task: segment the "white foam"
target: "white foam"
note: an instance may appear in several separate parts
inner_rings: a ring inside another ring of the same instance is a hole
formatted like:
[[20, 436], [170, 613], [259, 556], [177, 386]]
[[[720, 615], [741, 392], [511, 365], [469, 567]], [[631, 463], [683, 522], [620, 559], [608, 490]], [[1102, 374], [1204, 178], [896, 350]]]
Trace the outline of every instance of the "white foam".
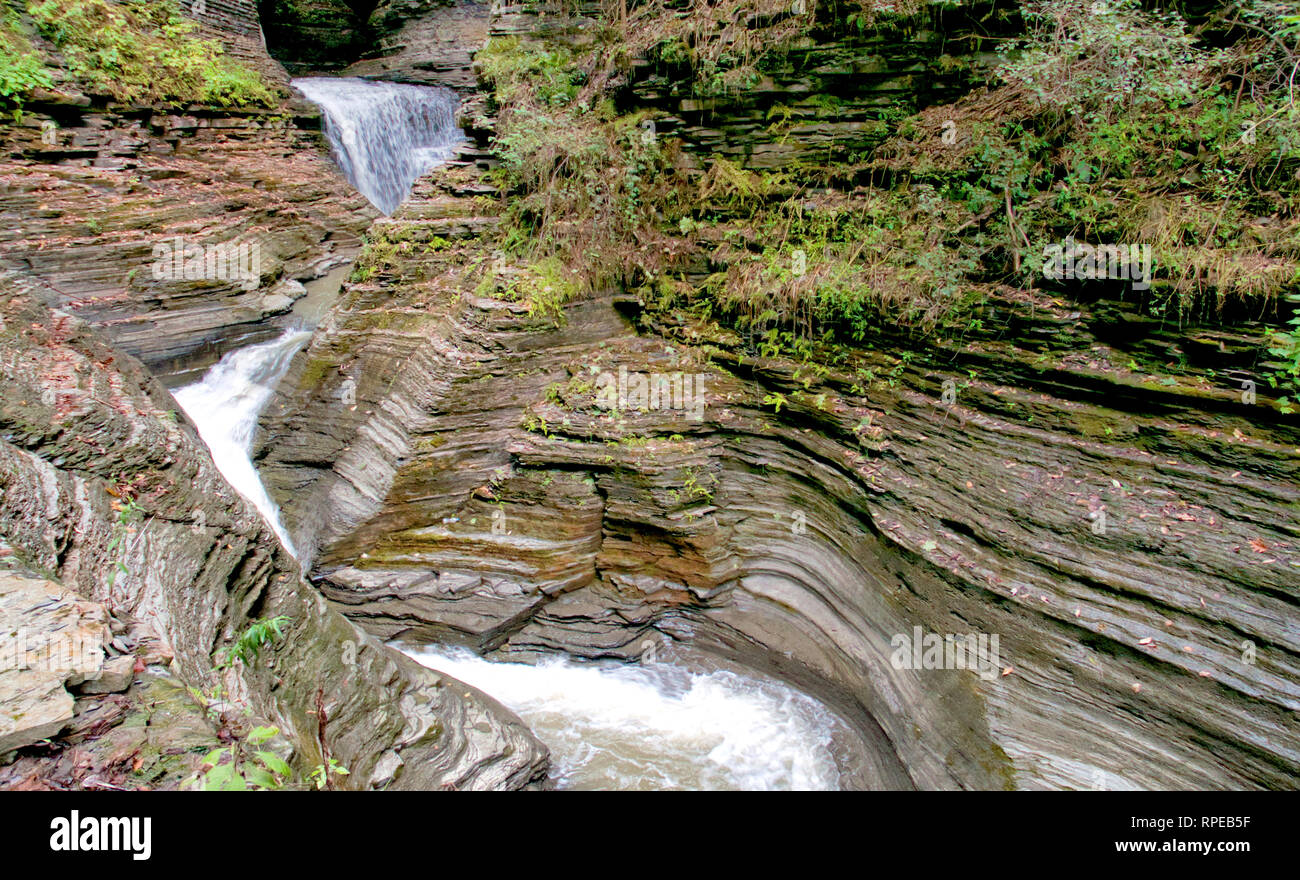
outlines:
[[349, 78], [309, 77], [291, 80], [291, 84], [322, 109], [326, 133], [335, 160], [350, 182], [385, 214], [391, 214], [407, 196], [414, 181], [439, 162], [450, 158], [465, 135], [454, 123], [459, 99], [450, 89]]
[[482, 689], [516, 712], [552, 750], [553, 772], [559, 787], [592, 789], [775, 790], [834, 790], [841, 779], [830, 749], [837, 720], [822, 704], [780, 683], [723, 670], [692, 672], [664, 662], [644, 665], [581, 663], [558, 656], [544, 658], [535, 665], [487, 661], [465, 650], [398, 645], [415, 660]]

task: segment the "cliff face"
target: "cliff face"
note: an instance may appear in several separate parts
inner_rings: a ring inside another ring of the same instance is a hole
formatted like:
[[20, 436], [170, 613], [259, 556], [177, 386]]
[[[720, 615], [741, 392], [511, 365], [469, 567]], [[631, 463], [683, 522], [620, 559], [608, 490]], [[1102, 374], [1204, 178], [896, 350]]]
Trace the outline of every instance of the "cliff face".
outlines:
[[[1000, 289], [988, 304], [983, 328], [924, 344], [891, 334], [852, 350], [811, 347], [802, 358], [616, 289], [576, 299], [554, 315], [508, 295], [530, 270], [500, 253], [492, 185], [467, 158], [422, 180], [406, 207], [375, 230], [377, 244], [264, 413], [259, 453], [263, 475], [323, 592], [374, 633], [452, 639], [522, 657], [542, 649], [633, 659], [663, 639], [687, 640], [798, 682], [850, 718], [875, 754], [871, 784], [897, 788], [1293, 788], [1300, 768], [1297, 597], [1300, 432], [1268, 402], [1166, 368], [1185, 360], [1232, 374], [1261, 339], [1257, 330], [1174, 327], [1145, 318], [1123, 299]], [[778, 164], [825, 145], [817, 131], [864, 132], [822, 112], [778, 146], [752, 115], [778, 88], [770, 80], [697, 116], [679, 94], [678, 130], [697, 161], [734, 143], [745, 163]], [[897, 649], [925, 634], [996, 635], [999, 650], [976, 670], [916, 668]], [[700, 392], [636, 398], [636, 377], [694, 381]], [[642, 78], [629, 86], [646, 101], [669, 101], [672, 85]], [[493, 30], [537, 35], [518, 10], [504, 9]], [[884, 70], [860, 87], [863, 103], [874, 89], [907, 88]], [[887, 53], [905, 60], [931, 52], [926, 36]], [[623, 374], [632, 399], [601, 401]], [[496, 263], [497, 284], [484, 284], [482, 266]], [[824, 65], [823, 81], [855, 68]], [[701, 264], [686, 277], [696, 281], [718, 268]]]
[[[317, 108], [290, 95], [284, 70], [266, 54], [251, 3], [206, 2], [196, 35], [221, 41], [227, 54], [261, 73], [266, 83], [282, 92], [275, 107], [253, 108], [152, 104], [121, 105], [71, 79], [26, 101], [19, 123], [0, 129], [0, 265], [38, 277], [57, 292], [58, 305], [104, 331], [111, 340], [174, 384], [193, 379], [231, 348], [274, 337], [308, 282], [347, 262], [359, 251], [361, 234], [377, 213], [348, 183], [328, 159]], [[173, 271], [172, 252], [203, 253], [225, 247], [245, 248], [239, 274]]]
[[511, 713], [472, 689], [423, 668], [365, 635], [335, 612], [301, 579], [300, 570], [256, 511], [223, 481], [194, 430], [165, 391], [136, 360], [104, 344], [81, 320], [45, 306], [53, 294], [8, 272], [0, 291], [0, 369], [7, 389], [0, 403], [0, 532], [6, 554], [159, 635], [172, 656], [171, 669], [188, 683], [206, 690], [216, 682], [215, 659], [255, 618], [289, 617], [284, 638], [267, 647], [259, 661], [225, 674], [227, 694], [246, 699], [256, 715], [277, 725], [294, 748], [294, 763], [304, 773], [320, 762], [324, 736], [331, 754], [352, 772], [347, 783], [359, 787], [518, 788], [543, 776], [547, 752]]
[[325, 73], [442, 86], [459, 90], [475, 88], [475, 80], [471, 70], [471, 54], [482, 46], [488, 34], [490, 3], [452, 0], [392, 0], [346, 3], [336, 0], [269, 0], [261, 4], [261, 16], [270, 53], [294, 74]]
[[[290, 104], [271, 112], [121, 107], [69, 91], [32, 101], [24, 125], [7, 129], [4, 262], [0, 536], [25, 565], [159, 631], [187, 680], [209, 680], [216, 653], [253, 619], [285, 614], [295, 622], [269, 659], [232, 686], [288, 733], [305, 767], [318, 760], [316, 693], [325, 695], [331, 746], [357, 785], [523, 787], [540, 779], [546, 751], [497, 704], [378, 645], [394, 634], [457, 641], [522, 659], [542, 650], [633, 660], [670, 639], [720, 653], [800, 685], [845, 715], [869, 749], [868, 784], [889, 788], [1293, 788], [1300, 772], [1299, 486], [1300, 431], [1266, 399], [1239, 391], [1264, 329], [1156, 321], [1109, 288], [1081, 295], [993, 286], [978, 323], [923, 342], [889, 327], [857, 346], [775, 345], [663, 305], [648, 285], [528, 301], [524, 286], [552, 293], [575, 284], [563, 268], [546, 274], [507, 253], [518, 218], [502, 214], [498, 155], [474, 149], [423, 179], [397, 216], [377, 222], [350, 282], [264, 413], [256, 456], [316, 589], [219, 475], [182, 415], [137, 362], [102, 343], [81, 319], [166, 377], [190, 376], [231, 346], [273, 335], [304, 280], [353, 255], [372, 213], [326, 164], [309, 110]], [[773, 62], [701, 91], [669, 59], [610, 59], [611, 101], [619, 111], [653, 109], [657, 136], [681, 141], [678, 171], [695, 175], [718, 154], [749, 170], [841, 166], [850, 183], [873, 172], [862, 159], [889, 135], [888, 112], [952, 100], [989, 62], [982, 39], [1016, 26], [1003, 3], [926, 13], [919, 26], [849, 33], [828, 23]], [[383, 2], [371, 10], [315, 2], [261, 14], [273, 51], [304, 71], [321, 61], [276, 44], [275, 27], [347, 46], [348, 72], [464, 87], [474, 79], [466, 61], [482, 30], [552, 46], [593, 45], [596, 9], [572, 19], [514, 7]], [[152, 278], [153, 245], [180, 235], [221, 242], [260, 238], [264, 262], [258, 287]], [[995, 636], [997, 648], [965, 669], [941, 669], [910, 648], [919, 635]], [[234, 50], [260, 59], [246, 4], [230, 3], [210, 23]], [[686, 265], [677, 281], [696, 288], [748, 255], [720, 248]], [[483, 98], [473, 97], [465, 117], [484, 148], [495, 123]], [[779, 28], [800, 3], [744, 25]], [[127, 498], [144, 517], [132, 531], [120, 519]], [[833, 208], [808, 195], [809, 214]]]
[[[321, 591], [374, 633], [447, 638], [509, 653], [560, 650], [591, 657], [640, 655], [647, 640], [687, 639], [798, 681], [852, 718], [878, 755], [875, 784], [891, 787], [1289, 787], [1295, 780], [1297, 687], [1295, 430], [1239, 400], [1135, 381], [1107, 365], [1117, 352], [1093, 340], [1087, 358], [1040, 361], [1029, 340], [927, 353], [909, 361], [876, 352], [817, 377], [804, 363], [745, 354], [740, 340], [707, 328], [661, 324], [624, 297], [598, 297], [566, 309], [562, 326], [530, 316], [521, 305], [476, 294], [467, 272], [486, 218], [469, 167], [435, 172], [384, 231], [407, 245], [366, 283], [354, 284], [291, 371], [265, 416], [261, 469], [298, 547], [310, 548]], [[998, 634], [1001, 654], [991, 672], [897, 669], [891, 640], [920, 626], [926, 633]], [[704, 396], [698, 421], [691, 402], [604, 410], [596, 384], [622, 369], [632, 376], [699, 374]], [[1083, 332], [1091, 315], [1071, 316], [1047, 298], [1004, 307]], [[437, 234], [456, 244], [436, 251], [421, 246]], [[356, 382], [355, 405], [340, 397], [349, 377]]]
[[[304, 774], [321, 761], [323, 748], [352, 772], [345, 783], [354, 787], [515, 788], [541, 784], [548, 754], [519, 721], [494, 700], [389, 651], [328, 608], [258, 514], [221, 477], [193, 428], [154, 375], [176, 384], [193, 379], [227, 350], [277, 335], [310, 282], [351, 261], [375, 212], [327, 159], [316, 108], [289, 96], [285, 71], [267, 55], [253, 4], [221, 0], [186, 7], [202, 38], [212, 38], [281, 94], [269, 108], [117, 101], [69, 74], [26, 100], [20, 122], [3, 128], [0, 255], [0, 338], [5, 386], [0, 403], [0, 557], [46, 578], [159, 646], [137, 652], [151, 666], [127, 695], [104, 705], [73, 701], [61, 688], [105, 673], [99, 668], [61, 670], [47, 683], [48, 735], [61, 730], [110, 770], [121, 748], [159, 751], [159, 743], [117, 735], [139, 688], [162, 715], [153, 723], [168, 748], [205, 753], [212, 748], [201, 713], [177, 687], [176, 680], [206, 691], [219, 686], [285, 734], [296, 770]], [[293, 622], [260, 662], [219, 674], [216, 661], [253, 620], [284, 615]], [[123, 777], [124, 783], [174, 785], [192, 766], [165, 763]], [[5, 777], [57, 779], [72, 772], [57, 761], [36, 767], [20, 761]], [[34, 37], [34, 45], [57, 63], [55, 48]], [[5, 748], [33, 741], [33, 727]], [[14, 625], [37, 630], [23, 612]]]

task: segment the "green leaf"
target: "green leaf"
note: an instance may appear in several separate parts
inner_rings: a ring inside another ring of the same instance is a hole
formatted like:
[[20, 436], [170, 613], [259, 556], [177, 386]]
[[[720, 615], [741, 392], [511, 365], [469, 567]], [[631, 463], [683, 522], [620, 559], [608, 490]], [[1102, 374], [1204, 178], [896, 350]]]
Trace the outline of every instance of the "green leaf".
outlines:
[[227, 751], [227, 748], [219, 748], [211, 751], [205, 756], [201, 764], [210, 764], [215, 768], [221, 764], [221, 760]]
[[260, 745], [275, 736], [279, 733], [278, 728], [274, 727], [260, 726], [254, 728], [248, 735], [247, 740], [250, 745]]
[[272, 752], [266, 751], [258, 751], [255, 756], [269, 769], [283, 777], [288, 778], [292, 776], [292, 771], [288, 764], [279, 756]]
[[280, 787], [278, 782], [270, 773], [263, 769], [254, 767], [249, 767], [247, 773], [248, 779], [255, 788], [260, 788], [266, 790], [272, 790]]
[[226, 785], [233, 775], [234, 771], [234, 767], [232, 763], [227, 763], [215, 767], [205, 775], [204, 790], [210, 791], [215, 790], [224, 790]]

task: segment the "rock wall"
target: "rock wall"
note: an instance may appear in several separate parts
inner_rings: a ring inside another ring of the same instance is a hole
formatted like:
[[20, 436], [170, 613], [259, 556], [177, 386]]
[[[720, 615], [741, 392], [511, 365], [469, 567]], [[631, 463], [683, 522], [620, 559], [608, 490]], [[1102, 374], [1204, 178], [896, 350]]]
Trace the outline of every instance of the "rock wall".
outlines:
[[[351, 187], [328, 158], [317, 107], [291, 97], [270, 110], [114, 106], [65, 84], [61, 92], [39, 94], [26, 104], [20, 121], [0, 129], [0, 266], [30, 274], [58, 292], [59, 306], [101, 328], [114, 342], [175, 384], [193, 379], [231, 348], [274, 337], [308, 282], [351, 260], [359, 249], [362, 232], [378, 213]], [[251, 3], [207, 3], [199, 19], [203, 34], [222, 38], [231, 52], [255, 65], [288, 92], [285, 72], [264, 53]], [[179, 245], [209, 251], [225, 245], [258, 245], [254, 279], [247, 281], [205, 269], [192, 278], [167, 276], [156, 249], [175, 248]]]
[[[850, 718], [876, 756], [870, 784], [885, 788], [1294, 788], [1298, 777], [1300, 490], [1294, 478], [1300, 432], [1271, 406], [1245, 404], [1237, 391], [1129, 366], [1175, 344], [1221, 362], [1235, 358], [1227, 335], [1126, 322], [1118, 301], [1068, 302], [1045, 293], [1009, 292], [991, 305], [987, 333], [917, 348], [901, 339], [802, 362], [762, 355], [742, 338], [708, 325], [684, 325], [615, 291], [570, 304], [558, 324], [481, 288], [474, 267], [492, 258], [490, 188], [469, 159], [432, 173], [376, 235], [395, 245], [366, 282], [353, 284], [294, 366], [262, 420], [261, 471], [323, 593], [375, 634], [445, 639], [525, 657], [544, 648], [592, 657], [638, 657], [648, 640], [688, 640], [801, 684]], [[984, 669], [910, 669], [895, 661], [896, 638], [922, 633], [998, 636], [997, 664]], [[597, 405], [596, 382], [619, 372], [702, 375], [704, 406]]]
[[366, 26], [364, 3], [348, 3], [343, 0], [263, 0], [257, 5], [268, 52], [294, 75], [337, 71], [356, 58], [370, 43], [373, 38]]
[[162, 388], [136, 360], [105, 344], [81, 320], [45, 306], [58, 296], [8, 272], [0, 280], [0, 520], [0, 546], [20, 562], [122, 616], [139, 621], [162, 638], [173, 656], [171, 667], [185, 682], [205, 689], [213, 686], [215, 658], [256, 618], [289, 617], [286, 633], [250, 665], [237, 665], [224, 681], [231, 697], [245, 697], [257, 716], [277, 725], [295, 749], [294, 764], [303, 775], [321, 761], [322, 710], [328, 720], [325, 737], [330, 753], [352, 771], [346, 782], [351, 787], [436, 788], [517, 788], [541, 783], [547, 752], [515, 717], [488, 696], [423, 668], [368, 636], [331, 609], [301, 578], [299, 569], [258, 513], [221, 478], [195, 431]]
[[442, 0], [397, 0], [377, 4], [369, 23], [377, 35], [376, 45], [360, 60], [346, 67], [345, 74], [380, 79], [448, 87], [460, 91], [472, 90], [477, 86], [472, 67], [472, 54], [481, 48], [488, 36], [490, 4], [485, 2]]
[[723, 82], [702, 91], [687, 62], [643, 59], [633, 62], [627, 81], [632, 105], [657, 109], [656, 128], [681, 140], [686, 150], [702, 157], [723, 156], [753, 170], [781, 169], [803, 161], [815, 164], [850, 163], [880, 144], [892, 129], [888, 121], [930, 105], [953, 100], [969, 91], [998, 60], [996, 44], [1019, 30], [1018, 4], [999, 0], [934, 6], [916, 17], [860, 29], [834, 14], [829, 5], [794, 3], [783, 17], [750, 23], [757, 30], [788, 20], [807, 18], [816, 22], [759, 63], [752, 77], [737, 86]]
[[471, 67], [471, 54], [481, 47], [488, 35], [490, 3], [473, 0], [385, 0], [369, 3], [334, 0], [268, 0], [260, 5], [269, 51], [295, 75], [325, 73], [442, 86], [459, 90], [472, 90], [476, 84]]

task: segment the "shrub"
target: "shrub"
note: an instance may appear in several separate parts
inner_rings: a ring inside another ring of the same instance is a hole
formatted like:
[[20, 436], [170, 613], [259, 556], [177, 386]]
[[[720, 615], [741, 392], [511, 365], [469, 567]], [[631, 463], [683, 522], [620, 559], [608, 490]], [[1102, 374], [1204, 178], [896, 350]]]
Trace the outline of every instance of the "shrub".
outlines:
[[119, 3], [108, 0], [45, 0], [29, 4], [28, 10], [42, 33], [62, 52], [67, 70], [87, 87], [125, 102], [158, 101], [173, 103], [199, 102], [224, 106], [273, 105], [276, 99], [258, 74], [225, 57], [223, 47], [216, 41], [199, 39], [191, 35], [198, 25], [183, 16], [175, 0], [127, 0]]
[[34, 50], [29, 40], [19, 29], [15, 15], [6, 9], [0, 24], [0, 105], [10, 105], [21, 106], [24, 97], [37, 87], [51, 88], [52, 84], [51, 76], [42, 59]]

